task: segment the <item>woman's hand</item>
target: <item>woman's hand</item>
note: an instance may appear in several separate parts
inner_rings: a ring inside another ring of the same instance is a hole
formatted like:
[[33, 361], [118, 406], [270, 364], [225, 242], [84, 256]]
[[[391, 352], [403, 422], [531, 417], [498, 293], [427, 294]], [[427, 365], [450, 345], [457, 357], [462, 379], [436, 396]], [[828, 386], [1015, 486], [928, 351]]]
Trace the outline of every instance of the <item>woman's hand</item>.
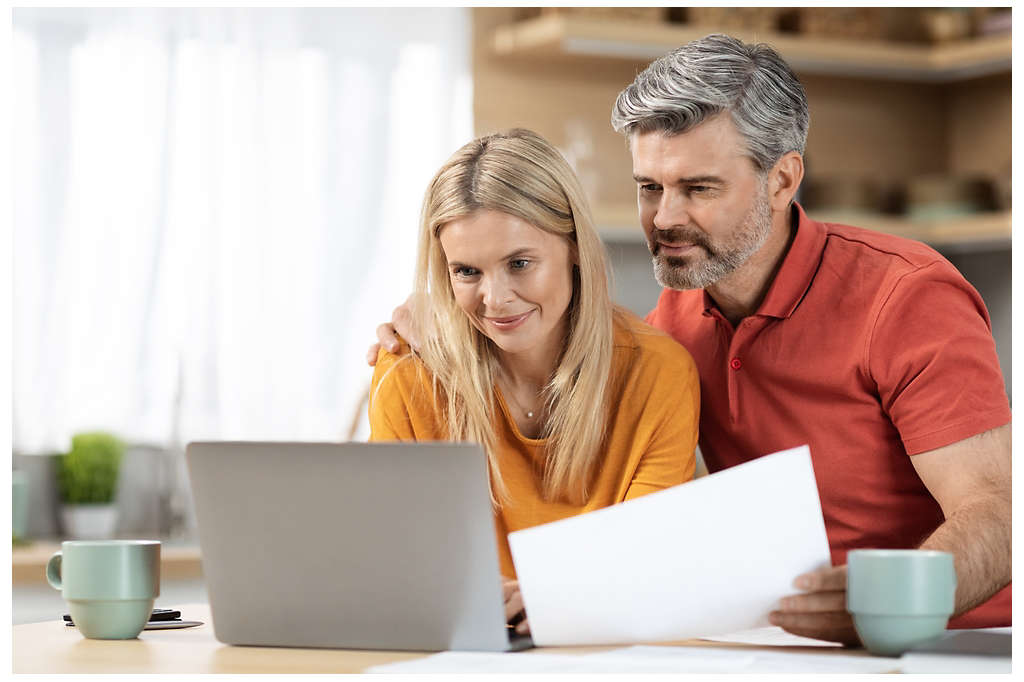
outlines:
[[529, 624], [525, 612], [521, 593], [518, 585], [518, 581], [505, 579], [503, 581], [503, 595], [506, 621], [508, 625], [514, 627], [516, 634], [524, 635], [529, 634]]

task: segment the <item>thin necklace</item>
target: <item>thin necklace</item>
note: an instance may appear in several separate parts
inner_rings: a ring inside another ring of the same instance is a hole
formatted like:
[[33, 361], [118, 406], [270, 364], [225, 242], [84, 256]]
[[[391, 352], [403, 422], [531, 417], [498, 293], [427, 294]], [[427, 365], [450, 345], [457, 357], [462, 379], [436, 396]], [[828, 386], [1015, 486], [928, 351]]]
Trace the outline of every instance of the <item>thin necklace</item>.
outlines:
[[525, 409], [520, 402], [519, 402], [511, 388], [509, 387], [507, 394], [512, 400], [515, 405], [520, 411], [520, 412], [525, 414], [527, 419], [533, 420], [535, 411]]

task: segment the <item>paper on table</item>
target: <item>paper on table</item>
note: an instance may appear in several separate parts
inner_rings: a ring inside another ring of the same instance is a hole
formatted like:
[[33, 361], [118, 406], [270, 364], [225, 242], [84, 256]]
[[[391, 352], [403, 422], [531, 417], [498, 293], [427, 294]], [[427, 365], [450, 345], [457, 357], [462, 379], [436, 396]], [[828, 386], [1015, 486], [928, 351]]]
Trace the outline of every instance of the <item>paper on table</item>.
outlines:
[[636, 646], [599, 653], [572, 655], [535, 652], [511, 653], [447, 652], [415, 660], [381, 665], [368, 668], [363, 672], [393, 674], [430, 673], [700, 673], [758, 672], [763, 673], [871, 673], [894, 672], [900, 667], [896, 659], [843, 654], [823, 655], [788, 651], [776, 652], [727, 648]]
[[711, 672], [720, 673], [747, 670], [754, 658], [741, 652], [725, 659], [713, 651], [711, 656], [701, 656], [701, 650], [695, 649], [689, 656], [661, 659], [649, 656], [606, 658], [584, 655], [549, 654], [536, 652], [514, 653], [446, 652], [420, 659], [376, 666], [365, 669], [366, 673], [404, 674], [415, 673], [447, 674], [456, 673], [588, 673], [592, 674], [617, 673]]
[[583, 660], [584, 656], [573, 655], [534, 653], [443, 652], [423, 658], [375, 666], [365, 669], [364, 673], [406, 674], [411, 673], [534, 673], [557, 672], [600, 672], [592, 663], [589, 667]]
[[770, 626], [768, 627], [756, 628], [723, 635], [700, 637], [704, 640], [731, 643], [772, 646], [802, 646], [834, 648], [843, 646], [836, 642], [830, 642], [798, 636], [787, 632], [780, 627]]
[[767, 614], [777, 607], [779, 598], [793, 592], [792, 581], [799, 574], [830, 565], [828, 543], [807, 445], [763, 457], [686, 484], [593, 512], [509, 534], [510, 546], [533, 638], [538, 646], [633, 643], [677, 640], [726, 633], [768, 625]]
[[884, 673], [899, 671], [899, 662], [892, 658], [836, 653], [825, 654], [796, 652], [791, 650], [772, 651], [726, 648], [705, 649], [701, 647], [636, 646], [587, 655], [592, 663], [599, 662], [614, 664], [620, 668], [629, 663], [650, 671], [658, 667], [658, 672], [691, 672], [695, 663], [707, 669], [716, 664], [721, 666], [721, 672], [787, 673]]

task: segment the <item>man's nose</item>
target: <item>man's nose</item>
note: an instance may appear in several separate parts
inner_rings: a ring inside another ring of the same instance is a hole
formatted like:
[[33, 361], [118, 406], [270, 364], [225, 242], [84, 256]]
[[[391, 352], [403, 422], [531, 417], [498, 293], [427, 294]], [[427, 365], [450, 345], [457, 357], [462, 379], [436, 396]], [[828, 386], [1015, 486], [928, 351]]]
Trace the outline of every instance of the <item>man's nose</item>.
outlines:
[[659, 230], [665, 230], [690, 223], [690, 203], [680, 192], [663, 191], [654, 216], [653, 223], [654, 227]]

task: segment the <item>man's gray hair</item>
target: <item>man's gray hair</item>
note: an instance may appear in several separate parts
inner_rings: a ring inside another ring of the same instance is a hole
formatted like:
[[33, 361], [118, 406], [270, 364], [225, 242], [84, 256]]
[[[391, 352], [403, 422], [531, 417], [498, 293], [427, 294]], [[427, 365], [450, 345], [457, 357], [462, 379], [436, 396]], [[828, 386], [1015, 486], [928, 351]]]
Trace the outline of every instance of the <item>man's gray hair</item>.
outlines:
[[751, 158], [762, 173], [767, 171], [786, 153], [791, 151], [804, 152], [809, 120], [807, 100], [803, 87], [787, 63], [767, 44], [746, 44], [727, 35], [713, 34], [691, 42], [656, 60], [619, 94], [612, 112], [611, 122], [615, 130], [626, 135], [656, 131], [671, 135], [684, 132], [722, 112], [729, 112], [738, 131], [745, 138]]

